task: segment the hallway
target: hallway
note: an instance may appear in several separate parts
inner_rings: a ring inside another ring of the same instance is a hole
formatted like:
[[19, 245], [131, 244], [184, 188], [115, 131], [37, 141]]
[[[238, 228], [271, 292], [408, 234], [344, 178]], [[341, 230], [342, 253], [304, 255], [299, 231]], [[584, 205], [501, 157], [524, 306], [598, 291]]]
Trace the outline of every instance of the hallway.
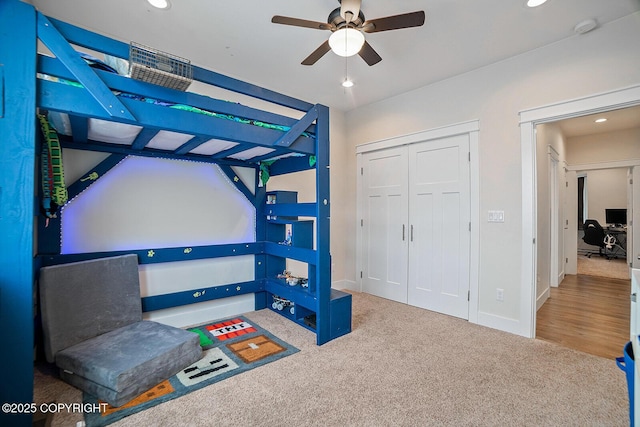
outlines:
[[586, 275], [567, 275], [558, 288], [551, 288], [551, 296], [537, 312], [536, 338], [557, 343], [564, 346], [595, 355], [611, 359], [622, 355], [624, 346], [629, 340], [630, 304], [630, 280]]

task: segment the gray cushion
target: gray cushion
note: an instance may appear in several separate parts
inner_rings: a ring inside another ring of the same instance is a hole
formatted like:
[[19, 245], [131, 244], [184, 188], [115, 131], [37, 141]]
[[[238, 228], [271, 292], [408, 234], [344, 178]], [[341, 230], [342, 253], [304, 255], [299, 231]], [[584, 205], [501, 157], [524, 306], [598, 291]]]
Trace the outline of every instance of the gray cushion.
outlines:
[[58, 351], [117, 328], [143, 320], [142, 313], [138, 270], [137, 254], [126, 255], [59, 265], [41, 268], [39, 281], [42, 321], [44, 340], [44, 348], [47, 361], [53, 362]]
[[150, 321], [141, 321], [91, 339], [58, 352], [56, 356], [56, 363], [61, 370], [61, 375], [63, 379], [115, 406], [119, 406], [127, 402], [201, 358], [202, 352], [197, 334], [177, 328]]
[[200, 359], [202, 352], [197, 334], [173, 327], [154, 322], [142, 320], [142, 315], [137, 255], [133, 254], [41, 268], [39, 283], [45, 354], [49, 362], [55, 362], [60, 369], [62, 379], [79, 388], [114, 406], [120, 406]]

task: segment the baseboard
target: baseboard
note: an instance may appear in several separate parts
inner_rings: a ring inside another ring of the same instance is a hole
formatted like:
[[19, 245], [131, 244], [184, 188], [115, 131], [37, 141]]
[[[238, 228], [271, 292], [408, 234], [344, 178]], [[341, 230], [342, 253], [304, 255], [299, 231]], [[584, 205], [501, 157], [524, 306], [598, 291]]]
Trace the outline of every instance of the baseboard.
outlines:
[[[255, 301], [254, 294], [247, 294], [183, 306], [170, 308], [146, 313], [143, 316], [145, 320], [150, 320], [169, 325], [179, 327], [185, 327], [200, 324], [209, 321], [243, 314], [255, 310]], [[342, 290], [360, 291], [355, 281], [345, 280], [332, 281], [332, 288]]]
[[528, 334], [523, 334], [520, 322], [518, 320], [504, 317], [484, 312], [478, 312], [478, 324], [483, 326], [522, 336], [528, 337]]
[[208, 301], [144, 313], [144, 320], [150, 320], [176, 327], [183, 327], [201, 324], [210, 321], [243, 314], [255, 310], [255, 298], [253, 293], [231, 297]]
[[361, 290], [357, 283], [354, 281], [343, 279], [341, 280], [337, 280], [332, 282], [332, 288], [340, 290], [348, 290], [356, 292], [360, 292]]
[[543, 294], [538, 297], [536, 301], [536, 311], [539, 310], [546, 301], [550, 296], [550, 288], [547, 288]]

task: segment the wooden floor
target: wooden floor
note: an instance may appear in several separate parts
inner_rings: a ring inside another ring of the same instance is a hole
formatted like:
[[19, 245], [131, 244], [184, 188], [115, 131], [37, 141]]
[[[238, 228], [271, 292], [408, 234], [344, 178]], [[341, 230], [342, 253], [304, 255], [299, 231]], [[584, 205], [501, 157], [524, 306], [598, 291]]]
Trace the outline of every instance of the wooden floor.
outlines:
[[551, 296], [537, 312], [536, 327], [536, 337], [591, 354], [612, 359], [623, 355], [623, 347], [629, 340], [630, 306], [630, 280], [615, 279], [584, 275], [567, 275], [558, 288], [551, 288]]

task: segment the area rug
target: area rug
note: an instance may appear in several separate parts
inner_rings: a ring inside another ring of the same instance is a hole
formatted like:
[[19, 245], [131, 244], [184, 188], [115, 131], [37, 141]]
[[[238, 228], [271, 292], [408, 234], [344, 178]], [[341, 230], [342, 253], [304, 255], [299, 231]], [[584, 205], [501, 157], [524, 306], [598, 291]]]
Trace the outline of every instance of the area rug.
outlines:
[[84, 392], [83, 401], [89, 407], [102, 404], [100, 412], [85, 412], [85, 422], [88, 427], [99, 427], [108, 425], [125, 417], [222, 380], [298, 352], [297, 348], [284, 342], [245, 317], [239, 317], [211, 322], [187, 329], [200, 335], [200, 343], [203, 349], [203, 356], [199, 361], [179, 372], [174, 376], [120, 407], [113, 407]]
[[586, 275], [610, 278], [627, 280], [630, 278], [629, 273], [629, 268], [625, 259], [613, 259], [609, 260], [603, 257], [594, 255], [590, 258], [582, 256], [578, 256], [577, 273]]

